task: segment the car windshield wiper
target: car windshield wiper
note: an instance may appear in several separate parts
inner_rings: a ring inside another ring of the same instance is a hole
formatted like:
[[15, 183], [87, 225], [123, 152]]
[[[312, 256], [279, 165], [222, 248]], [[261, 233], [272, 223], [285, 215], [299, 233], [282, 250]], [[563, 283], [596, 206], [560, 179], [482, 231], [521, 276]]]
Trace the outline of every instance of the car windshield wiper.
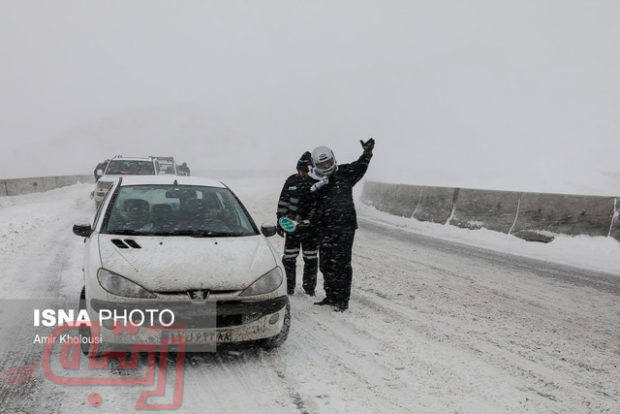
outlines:
[[204, 230], [182, 230], [169, 232], [157, 231], [142, 232], [126, 229], [128, 230], [121, 230], [109, 231], [108, 234], [119, 235], [151, 236], [187, 236], [199, 238], [202, 237], [241, 237], [241, 236], [250, 235], [242, 232], [227, 232]]
[[243, 233], [235, 232], [226, 232], [206, 230], [188, 230], [184, 231], [177, 231], [168, 233], [168, 235], [179, 236], [187, 236], [200, 238], [201, 237], [236, 237], [243, 236]]
[[149, 233], [137, 231], [135, 230], [125, 229], [127, 230], [116, 230], [108, 231], [108, 234], [123, 235], [148, 235]]

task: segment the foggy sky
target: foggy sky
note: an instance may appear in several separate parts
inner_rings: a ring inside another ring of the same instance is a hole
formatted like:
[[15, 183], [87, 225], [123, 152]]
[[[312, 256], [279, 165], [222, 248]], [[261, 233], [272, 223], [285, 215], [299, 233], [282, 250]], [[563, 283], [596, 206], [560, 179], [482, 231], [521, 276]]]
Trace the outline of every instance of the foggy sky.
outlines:
[[620, 195], [620, 51], [620, 2], [616, 1], [234, 1], [0, 1], [0, 178], [91, 172], [97, 162], [112, 155], [171, 155], [197, 169], [293, 169], [300, 153], [317, 145], [332, 145], [339, 163], [355, 159], [361, 151], [358, 139], [375, 136], [378, 144], [368, 178], [408, 183]]

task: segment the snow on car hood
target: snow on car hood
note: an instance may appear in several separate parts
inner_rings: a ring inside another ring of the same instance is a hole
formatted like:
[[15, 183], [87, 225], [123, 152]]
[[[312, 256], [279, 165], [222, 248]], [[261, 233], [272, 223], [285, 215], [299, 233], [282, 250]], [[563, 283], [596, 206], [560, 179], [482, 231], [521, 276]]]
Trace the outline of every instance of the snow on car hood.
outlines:
[[[152, 291], [180, 291], [197, 289], [220, 290], [237, 290], [244, 289], [261, 276], [276, 266], [276, 262], [266, 240], [261, 236], [200, 238], [181, 236], [124, 236], [108, 234], [99, 234], [99, 242], [102, 267], [129, 279]], [[131, 239], [138, 243], [142, 248], [119, 248], [112, 243], [112, 239]]]

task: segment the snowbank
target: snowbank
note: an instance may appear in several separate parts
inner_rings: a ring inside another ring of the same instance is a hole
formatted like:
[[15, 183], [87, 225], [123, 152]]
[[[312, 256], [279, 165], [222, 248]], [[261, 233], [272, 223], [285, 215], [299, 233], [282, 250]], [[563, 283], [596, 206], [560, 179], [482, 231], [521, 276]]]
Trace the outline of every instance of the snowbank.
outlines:
[[360, 217], [385, 225], [397, 227], [403, 230], [498, 251], [584, 268], [611, 273], [620, 276], [620, 243], [611, 237], [573, 236], [554, 234], [554, 240], [545, 244], [528, 242], [511, 235], [484, 229], [473, 230], [435, 223], [419, 221], [415, 219], [396, 216], [384, 213], [359, 201], [356, 205]]

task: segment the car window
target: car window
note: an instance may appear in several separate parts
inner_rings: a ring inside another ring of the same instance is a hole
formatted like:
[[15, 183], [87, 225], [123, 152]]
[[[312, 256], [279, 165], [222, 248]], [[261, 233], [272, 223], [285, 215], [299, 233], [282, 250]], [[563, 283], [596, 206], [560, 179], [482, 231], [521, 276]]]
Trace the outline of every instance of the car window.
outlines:
[[162, 174], [175, 174], [174, 167], [172, 164], [166, 163], [159, 163], [159, 173]]
[[129, 160], [111, 160], [104, 174], [111, 175], [154, 175], [155, 173], [153, 162], [149, 161]]
[[102, 232], [114, 234], [155, 235], [187, 235], [200, 237], [219, 236], [244, 236], [257, 234], [257, 230], [244, 208], [228, 188], [180, 185], [137, 185], [122, 187], [108, 209], [107, 222], [103, 223]]

